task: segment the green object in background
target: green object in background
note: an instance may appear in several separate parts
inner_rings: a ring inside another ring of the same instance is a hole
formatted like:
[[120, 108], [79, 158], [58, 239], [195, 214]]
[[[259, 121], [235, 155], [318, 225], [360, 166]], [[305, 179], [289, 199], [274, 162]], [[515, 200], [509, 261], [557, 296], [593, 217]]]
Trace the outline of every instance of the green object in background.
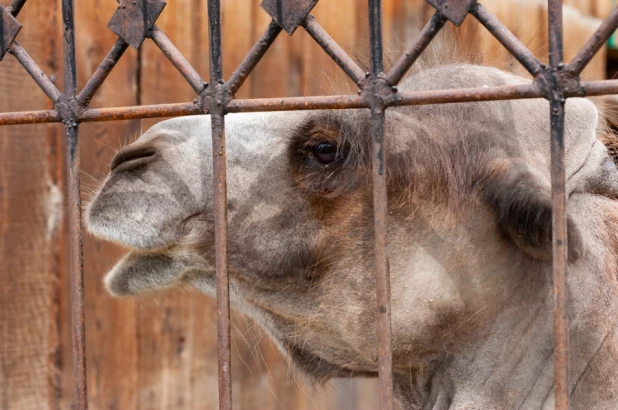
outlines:
[[[618, 31], [614, 31], [614, 32], [607, 42], [607, 47], [612, 50], [618, 50]], [[612, 0], [612, 3], [615, 7], [616, 3], [616, 0]]]
[[614, 32], [609, 39], [607, 43], [608, 47], [609, 48], [613, 50], [618, 50], [618, 41], [617, 32]]

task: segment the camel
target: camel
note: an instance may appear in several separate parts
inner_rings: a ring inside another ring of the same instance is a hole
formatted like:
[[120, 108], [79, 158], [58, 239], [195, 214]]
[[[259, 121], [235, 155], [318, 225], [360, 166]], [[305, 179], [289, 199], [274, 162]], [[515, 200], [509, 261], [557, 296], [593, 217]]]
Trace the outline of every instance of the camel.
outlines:
[[[392, 293], [392, 330], [394, 395], [400, 409], [553, 409], [553, 294], [551, 270], [551, 224], [549, 103], [542, 99], [393, 107], [386, 114], [389, 261]], [[338, 377], [377, 377], [377, 344], [370, 149], [371, 140], [368, 110], [228, 114], [226, 118], [228, 186], [230, 287], [232, 306], [261, 324], [293, 367], [316, 382]], [[91, 234], [131, 249], [104, 278], [110, 294], [123, 297], [186, 285], [214, 298], [215, 272], [210, 116], [174, 118], [158, 123], [113, 157], [110, 173], [87, 208], [86, 223]], [[569, 389], [572, 409], [617, 409], [618, 403], [618, 172], [604, 145], [597, 138], [598, 111], [591, 101], [575, 97], [566, 103], [566, 167], [568, 206]], [[528, 81], [494, 68], [456, 63], [418, 71], [399, 86], [405, 91], [523, 84]]]

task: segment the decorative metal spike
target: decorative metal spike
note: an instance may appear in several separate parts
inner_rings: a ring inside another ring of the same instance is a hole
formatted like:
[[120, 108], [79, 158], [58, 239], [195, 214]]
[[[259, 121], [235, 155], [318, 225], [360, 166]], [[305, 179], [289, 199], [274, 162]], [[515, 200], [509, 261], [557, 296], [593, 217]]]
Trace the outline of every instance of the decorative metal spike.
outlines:
[[302, 20], [306, 17], [316, 4], [318, 0], [262, 0], [261, 7], [291, 36], [296, 29], [301, 24]]
[[135, 49], [139, 48], [145, 38], [166, 5], [166, 2], [162, 0], [120, 0], [119, 6], [108, 23], [108, 28]]
[[11, 44], [19, 32], [22, 26], [3, 6], [0, 6], [0, 62]]
[[476, 0], [425, 0], [445, 17], [457, 26], [461, 25], [471, 8], [476, 2]]

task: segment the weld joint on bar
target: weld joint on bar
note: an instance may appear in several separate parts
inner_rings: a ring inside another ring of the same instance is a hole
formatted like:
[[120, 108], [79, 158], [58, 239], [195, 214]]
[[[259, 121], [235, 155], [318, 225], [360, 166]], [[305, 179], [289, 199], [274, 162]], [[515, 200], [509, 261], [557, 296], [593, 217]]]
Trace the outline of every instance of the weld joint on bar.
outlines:
[[212, 92], [210, 100], [210, 114], [217, 114], [222, 116], [227, 113], [227, 105], [231, 98], [227, 90], [226, 84], [222, 80], [216, 84], [212, 88]]
[[79, 124], [81, 115], [85, 109], [82, 105], [79, 104], [77, 100], [77, 96], [68, 97], [66, 94], [61, 94], [56, 101], [55, 109], [61, 119], [61, 122], [68, 128], [77, 128], [78, 124]]
[[220, 81], [210, 84], [205, 81], [204, 87], [199, 96], [194, 100], [194, 104], [199, 104], [201, 111], [205, 114], [212, 114], [224, 116], [228, 113], [228, 105], [234, 100], [234, 96], [230, 92], [228, 85], [224, 80], [218, 80]]
[[550, 101], [553, 99], [563, 100], [568, 97], [582, 97], [586, 96], [586, 92], [584, 88], [581, 84], [581, 80], [579, 74], [575, 71], [571, 69], [563, 63], [559, 63], [556, 68], [549, 66], [543, 65], [542, 71], [537, 74], [534, 80], [534, 84], [542, 91], [543, 97]]
[[397, 105], [398, 89], [396, 85], [391, 85], [388, 81], [385, 74], [382, 72], [373, 78], [370, 73], [366, 73], [366, 81], [361, 93], [361, 99], [372, 110], [384, 111], [387, 107]]

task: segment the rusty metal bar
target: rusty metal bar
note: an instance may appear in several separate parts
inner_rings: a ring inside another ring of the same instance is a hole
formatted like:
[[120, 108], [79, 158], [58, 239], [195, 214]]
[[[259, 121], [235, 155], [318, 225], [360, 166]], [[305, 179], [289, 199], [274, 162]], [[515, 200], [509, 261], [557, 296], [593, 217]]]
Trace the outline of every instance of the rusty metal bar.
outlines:
[[445, 24], [447, 20], [438, 10], [424, 27], [404, 53], [393, 66], [386, 77], [387, 82], [392, 85], [398, 84], [410, 68]]
[[567, 94], [567, 96], [572, 97], [578, 96], [582, 97], [587, 96], [596, 96], [612, 94], [618, 94], [618, 80], [601, 80], [597, 81], [593, 81], [583, 82], [580, 84], [581, 90], [584, 94], [575, 94], [571, 95]]
[[516, 99], [542, 98], [545, 94], [534, 84], [522, 84], [524, 85], [504, 86], [481, 88], [473, 88], [450, 90], [433, 90], [408, 92], [404, 91], [399, 91], [387, 105], [391, 106], [418, 105], [437, 104], [482, 101], [507, 100]]
[[567, 67], [567, 69], [577, 74], [581, 74], [583, 70], [609, 38], [618, 26], [618, 5], [613, 10], [608, 18], [602, 22], [600, 26], [579, 52], [573, 59], [571, 63]]
[[15, 40], [14, 40], [9, 47], [8, 52], [12, 54], [26, 70], [47, 96], [54, 102], [57, 100], [61, 93], [60, 92], [21, 45]]
[[[388, 107], [397, 106], [439, 104], [538, 98], [543, 98], [545, 94], [533, 84], [448, 90], [400, 91], [389, 100], [384, 100]], [[355, 95], [295, 97], [231, 100], [225, 109], [231, 113], [269, 111], [283, 111], [369, 108], [369, 104], [364, 98]], [[109, 121], [148, 118], [173, 117], [187, 115], [197, 115], [207, 113], [194, 102], [178, 103], [94, 109], [85, 110], [77, 116], [79, 122]], [[14, 125], [62, 122], [61, 118], [55, 110], [0, 113], [0, 125]], [[581, 89], [564, 93], [566, 97], [582, 97], [618, 94], [618, 80], [600, 80], [581, 83]]]
[[106, 108], [98, 109], [89, 109], [80, 114], [78, 118], [80, 122], [110, 121], [121, 120], [150, 118], [171, 117], [190, 115], [194, 115], [205, 114], [200, 105], [192, 102], [193, 103], [180, 103], [153, 105], [148, 105], [129, 107]]
[[389, 270], [387, 240], [388, 212], [386, 178], [386, 144], [384, 132], [386, 104], [381, 97], [380, 87], [386, 87], [390, 89], [385, 81], [383, 71], [382, 28], [382, 9], [381, 0], [368, 0], [371, 55], [370, 60], [371, 99], [372, 167], [375, 255], [376, 271], [376, 300], [378, 352], [379, 400], [380, 410], [393, 410], [393, 385], [392, 362], [390, 277]]
[[48, 123], [61, 122], [61, 118], [57, 112], [53, 110], [47, 110], [45, 111], [32, 111], [18, 112], [0, 113], [0, 126], [7, 125], [37, 124], [44, 123]]
[[230, 309], [229, 286], [228, 257], [227, 195], [225, 128], [225, 106], [226, 86], [223, 80], [221, 46], [221, 17], [219, 0], [208, 0], [208, 14], [210, 46], [210, 67], [211, 89], [203, 96], [207, 98], [211, 117], [213, 168], [213, 175], [215, 234], [216, 273], [217, 325], [218, 374], [219, 410], [232, 410], [230, 335]]
[[365, 73], [328, 34], [311, 15], [307, 15], [301, 24], [305, 29], [317, 43], [346, 74], [361, 88], [364, 86], [365, 78]]
[[198, 94], [208, 85], [169, 39], [157, 26], [155, 25], [149, 34], [149, 36], [169, 60], [176, 68]]
[[9, 5], [7, 8], [7, 12], [8, 11], [15, 17], [18, 15], [24, 5], [26, 1], [27, 0], [13, 0]]
[[492, 13], [479, 3], [475, 3], [470, 12], [523, 66], [535, 77], [542, 71], [543, 67], [539, 61], [521, 41], [500, 22]]
[[275, 111], [298, 110], [340, 109], [361, 108], [368, 108], [369, 106], [365, 100], [356, 95], [328, 96], [306, 97], [271, 98], [257, 99], [253, 99], [233, 100], [228, 103], [227, 110], [229, 113], [242, 112]]
[[77, 97], [77, 102], [82, 106], [87, 106], [92, 98], [129, 46], [123, 39], [119, 38], [116, 42], [90, 78]]
[[[385, 99], [385, 104], [390, 107], [397, 106], [458, 103], [477, 101], [489, 101], [540, 98], [545, 97], [544, 93], [533, 84], [447, 90], [400, 91], [390, 99]], [[305, 110], [370, 108], [370, 104], [362, 97], [355, 95], [296, 97], [231, 100], [225, 109], [230, 113], [247, 112], [290, 111]], [[202, 114], [206, 112], [196, 102], [91, 109], [85, 110], [77, 116], [79, 122], [109, 121], [148, 118], [171, 117]], [[62, 122], [61, 118], [55, 110], [41, 111], [0, 113], [0, 125], [12, 125]], [[618, 94], [618, 80], [603, 80], [599, 81], [582, 82], [579, 90], [565, 92], [566, 97], [582, 97]]]
[[554, 299], [554, 376], [555, 402], [556, 410], [568, 410], [569, 406], [568, 369], [568, 330], [566, 276], [567, 270], [567, 231], [565, 173], [565, 143], [564, 136], [565, 114], [565, 100], [557, 71], [563, 67], [563, 37], [562, 0], [548, 0], [549, 40], [549, 90], [551, 133], [551, 170], [552, 192], [552, 242], [553, 264]]
[[80, 186], [79, 168], [80, 160], [78, 140], [78, 125], [75, 117], [76, 111], [75, 99], [77, 87], [75, 50], [74, 11], [73, 0], [62, 0], [64, 55], [64, 82], [65, 92], [61, 97], [63, 101], [59, 101], [56, 106], [65, 124], [67, 140], [68, 196], [69, 237], [72, 318], [75, 403], [76, 410], [87, 410], [88, 405], [87, 394], [87, 383], [84, 296], [82, 236]]
[[232, 74], [227, 83], [227, 88], [230, 95], [234, 96], [240, 88], [248, 76], [252, 71], [278, 36], [282, 29], [277, 22], [273, 20], [262, 35], [254, 45], [236, 70]]

